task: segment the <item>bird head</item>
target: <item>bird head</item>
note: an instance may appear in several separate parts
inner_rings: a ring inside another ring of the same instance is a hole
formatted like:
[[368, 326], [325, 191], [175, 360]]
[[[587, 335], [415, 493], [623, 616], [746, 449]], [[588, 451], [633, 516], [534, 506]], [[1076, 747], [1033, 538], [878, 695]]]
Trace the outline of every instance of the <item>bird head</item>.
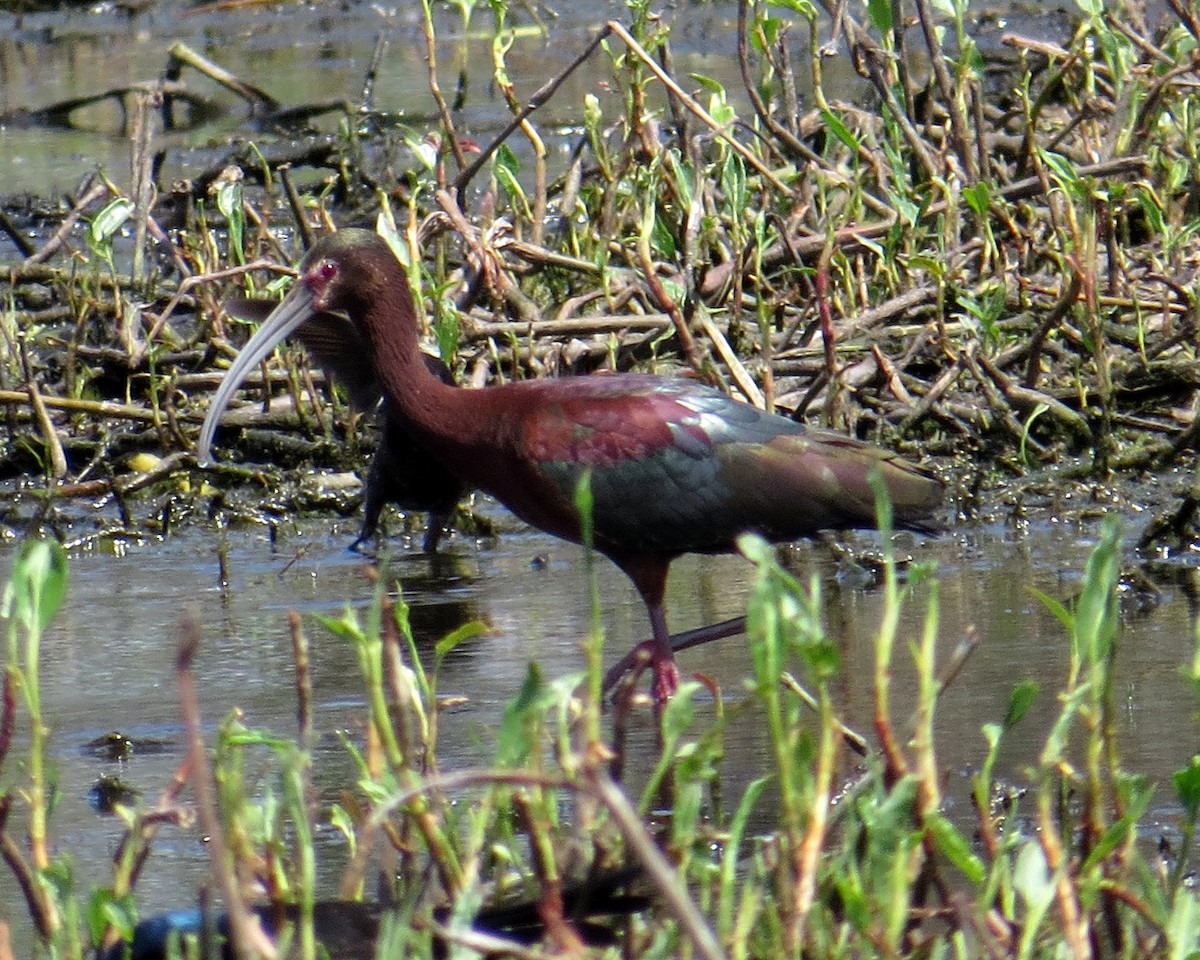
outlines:
[[391, 296], [407, 298], [401, 305], [413, 310], [401, 267], [385, 241], [370, 231], [359, 229], [345, 229], [318, 242], [301, 262], [299, 278], [285, 298], [271, 311], [231, 365], [212, 400], [198, 443], [197, 456], [201, 463], [209, 461], [212, 441], [221, 414], [246, 375], [268, 357], [278, 344], [320, 314], [344, 313], [357, 325], [369, 312], [368, 305]]
[[305, 257], [300, 266], [300, 277], [296, 285], [307, 291], [312, 311], [342, 311], [355, 320], [364, 313], [367, 306], [396, 284], [399, 264], [390, 247], [379, 235], [365, 229], [347, 228], [320, 240]]

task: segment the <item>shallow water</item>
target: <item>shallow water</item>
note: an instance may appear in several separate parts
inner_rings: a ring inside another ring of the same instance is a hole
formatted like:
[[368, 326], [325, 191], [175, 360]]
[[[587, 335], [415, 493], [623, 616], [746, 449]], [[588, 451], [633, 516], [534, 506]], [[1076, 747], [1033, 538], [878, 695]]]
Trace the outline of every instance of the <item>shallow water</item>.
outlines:
[[[118, 773], [152, 801], [165, 788], [184, 754], [173, 667], [183, 610], [195, 609], [204, 624], [195, 670], [207, 730], [232, 708], [243, 710], [247, 725], [291, 735], [296, 725], [288, 610], [302, 612], [311, 642], [318, 745], [315, 760], [318, 790], [330, 801], [355, 772], [334, 731], [360, 729], [366, 706], [349, 647], [315, 623], [312, 615], [367, 605], [373, 589], [363, 575], [364, 560], [344, 549], [352, 537], [352, 523], [326, 521], [285, 528], [273, 540], [252, 530], [186, 533], [127, 549], [123, 556], [86, 552], [72, 557], [69, 599], [46, 639], [42, 683], [62, 800], [53, 823], [59, 849], [71, 852], [83, 885], [104, 880], [121, 827], [89, 806], [88, 791], [101, 773]], [[1033, 678], [1044, 691], [1006, 749], [998, 775], [1022, 783], [1049, 725], [1068, 657], [1064, 630], [1031, 593], [1032, 587], [1065, 601], [1075, 593], [1096, 526], [1046, 523], [1026, 530], [970, 527], [911, 545], [916, 559], [936, 561], [941, 589], [940, 655], [944, 658], [970, 628], [979, 632], [981, 644], [942, 699], [937, 716], [939, 756], [953, 816], [970, 827], [966, 777], [982, 757], [981, 723], [1002, 719], [1013, 683]], [[389, 569], [410, 602], [416, 641], [430, 657], [434, 641], [469, 619], [483, 620], [490, 630], [456, 650], [444, 663], [439, 690], [469, 700], [442, 715], [440, 751], [445, 770], [486, 762], [503, 706], [516, 692], [531, 660], [551, 679], [583, 668], [579, 645], [587, 630], [587, 592], [580, 549], [519, 528], [494, 540], [474, 541], [457, 534], [434, 563], [399, 539]], [[1172, 834], [1175, 812], [1168, 777], [1194, 753], [1193, 698], [1177, 671], [1193, 657], [1193, 617], [1183, 595], [1168, 587], [1163, 604], [1126, 622], [1120, 639], [1118, 728], [1128, 768], [1162, 784], [1146, 827]], [[826, 624], [844, 659], [837, 697], [844, 720], [866, 733], [870, 730], [872, 645], [882, 594], [842, 574], [824, 546], [806, 545], [793, 558], [803, 582], [815, 572], [822, 581]], [[672, 627], [681, 630], [742, 613], [752, 569], [739, 557], [687, 557], [675, 564], [667, 601]], [[144, 913], [189, 902], [208, 875], [206, 850], [195, 828], [164, 828], [138, 890]], [[599, 583], [610, 662], [646, 634], [644, 610], [632, 587], [609, 563], [599, 562]], [[735, 721], [726, 736], [724, 802], [734, 804], [744, 785], [767, 770], [765, 724], [751, 711]], [[736, 637], [680, 655], [682, 671], [702, 670], [719, 681], [726, 696], [738, 699], [750, 667], [744, 638]], [[115, 763], [88, 756], [81, 745], [109, 731], [166, 741], [166, 750]], [[921, 630], [923, 601], [907, 607], [895, 674], [896, 727], [903, 736], [913, 693], [905, 645]], [[19, 945], [29, 937], [28, 921], [9, 875], [0, 872], [0, 918], [11, 921]], [[340, 849], [328, 834], [323, 845], [325, 892], [335, 889]], [[653, 755], [648, 723], [634, 731], [633, 757]], [[216, 559], [221, 536], [227, 545], [229, 586], [221, 587]]]
[[[358, 102], [384, 20], [370, 4], [320, 5], [288, 4], [191, 16], [177, 0], [160, 0], [149, 11], [132, 17], [119, 11], [32, 15], [0, 38], [0, 115], [47, 108], [60, 102], [155, 79], [167, 68], [170, 43], [179, 41], [289, 106], [343, 99]], [[5, 124], [0, 152], [7, 158], [4, 193], [52, 196], [71, 189], [99, 164], [121, 185], [129, 172], [129, 147], [124, 115], [113, 100], [78, 109], [71, 116], [71, 128], [19, 122]], [[452, 101], [463, 82], [464, 101], [454, 116], [463, 134], [485, 144], [511, 117], [492, 76], [492, 20], [482, 8], [466, 33], [459, 18], [437, 5], [439, 84]], [[605, 18], [627, 19], [627, 8], [617, 0], [596, 4], [565, 4], [551, 23], [553, 40], [548, 44], [521, 10], [514, 10], [510, 24], [520, 29], [506, 58], [518, 98], [528, 98], [549, 78], [565, 70], [586, 47]], [[195, 176], [227, 153], [224, 143], [233, 133], [268, 145], [277, 142], [277, 134], [250, 125], [246, 103], [189, 67], [181, 78], [189, 91], [203, 98], [217, 114], [185, 130], [159, 131], [155, 147], [166, 151], [161, 183]], [[400, 115], [419, 132], [435, 124], [436, 104], [430, 92], [425, 43], [417, 4], [400, 6], [388, 30], [389, 43], [371, 101], [375, 110]], [[707, 7], [703, 16], [679, 18], [673, 41], [678, 75], [703, 74], [739, 90], [731, 5]], [[623, 113], [621, 96], [606, 79], [611, 73], [606, 60], [595, 60], [571, 77], [536, 115], [556, 167], [582, 132], [578, 127], [584, 95], [597, 95], [610, 123]], [[322, 133], [336, 133], [340, 115], [332, 112], [316, 120]], [[834, 80], [853, 76], [847, 63], [830, 62]], [[299, 183], [321, 174], [296, 167]], [[516, 137], [511, 146], [521, 154], [528, 144]]]
[[[126, 186], [129, 168], [128, 118], [113, 99], [73, 111], [68, 125], [25, 122], [28, 114], [69, 100], [155, 80], [168, 68], [168, 47], [178, 41], [288, 106], [342, 99], [358, 104], [377, 39], [386, 28], [388, 41], [371, 102], [375, 110], [404, 117], [422, 134], [435, 114], [418, 5], [398, 4], [386, 22], [377, 5], [360, 2], [232, 6], [198, 13], [185, 0], [157, 0], [133, 15], [108, 2], [82, 9], [17, 17], [0, 11], [0, 152], [5, 161], [4, 193], [52, 197], [74, 189], [82, 177], [100, 167], [120, 186]], [[485, 143], [509, 118], [508, 108], [492, 77], [492, 22], [482, 4], [467, 30], [449, 4], [436, 4], [438, 81], [448, 101], [464, 93], [454, 118], [463, 134]], [[516, 29], [506, 65], [519, 100], [527, 100], [546, 80], [566, 70], [607, 19], [628, 22], [628, 7], [620, 0], [560, 5], [536, 22], [525, 5], [512, 4], [508, 24]], [[154, 149], [164, 151], [161, 183], [192, 177], [219, 161], [232, 134], [271, 145], [278, 138], [270, 131], [256, 129], [246, 103], [205, 76], [186, 68], [180, 79], [207, 107], [202, 118], [176, 117], [180, 130], [158, 131]], [[693, 77], [720, 82], [733, 103], [746, 106], [736, 54], [736, 3], [718, 2], [662, 4], [656, 13], [670, 23], [674, 75], [705, 104], [710, 94]], [[599, 51], [534, 116], [556, 166], [581, 134], [578, 126], [584, 95], [596, 95], [609, 124], [624, 114], [621, 94], [608, 80], [611, 69]], [[1070, 36], [1074, 13], [1003, 0], [979, 11], [976, 39], [985, 51], [997, 50], [1005, 30], [1048, 39]], [[847, 56], [827, 56], [820, 67], [826, 88], [851, 101], [866, 88]], [[338, 114], [327, 114], [316, 124], [325, 134], [338, 130]], [[810, 79], [807, 70], [796, 70], [802, 98]], [[802, 31], [794, 31], [797, 58], [805, 55]], [[1162, 0], [1150, 0], [1148, 17], [1161, 16]], [[528, 146], [519, 136], [509, 143], [519, 154]], [[297, 168], [298, 182], [314, 175]], [[539, 29], [549, 28], [549, 43]]]

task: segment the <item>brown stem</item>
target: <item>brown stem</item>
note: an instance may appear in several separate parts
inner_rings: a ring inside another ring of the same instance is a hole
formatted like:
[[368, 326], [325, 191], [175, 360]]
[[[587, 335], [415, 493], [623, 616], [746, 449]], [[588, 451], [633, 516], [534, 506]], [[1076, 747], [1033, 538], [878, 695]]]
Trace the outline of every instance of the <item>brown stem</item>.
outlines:
[[427, 0], [423, 4], [425, 14], [422, 23], [422, 31], [425, 39], [430, 90], [435, 102], [448, 146], [454, 157], [457, 169], [461, 171], [466, 167], [466, 160], [449, 107], [441, 91], [437, 75], [436, 36], [433, 25], [431, 6]]
[[37, 385], [30, 361], [26, 337], [22, 336], [18, 340], [20, 359], [25, 379], [25, 386], [27, 397], [31, 405], [51, 459], [51, 475], [58, 480], [67, 475], [68, 469], [62, 445]]
[[263, 931], [256, 917], [247, 907], [241, 895], [229, 858], [229, 853], [213, 787], [201, 725], [199, 703], [191, 672], [191, 665], [200, 641], [200, 627], [195, 615], [186, 614], [180, 625], [182, 640], [176, 666], [180, 705], [186, 731], [189, 755], [198, 819], [208, 837], [212, 868], [224, 899], [230, 927], [230, 939], [239, 960], [252, 960], [256, 955], [267, 960], [274, 960], [276, 953], [274, 946]]
[[2, 770], [11, 746], [16, 719], [15, 681], [13, 673], [6, 670], [3, 683], [2, 692], [3, 711], [0, 715], [0, 770]]
[[534, 93], [525, 108], [521, 110], [479, 154], [474, 161], [463, 169], [454, 182], [452, 189], [456, 195], [461, 196], [466, 187], [496, 151], [508, 138], [530, 115], [547, 101], [578, 67], [583, 64], [608, 36], [609, 31], [606, 27], [600, 31], [580, 54], [557, 76], [551, 79]]
[[782, 182], [763, 162], [760, 158], [732, 136], [728, 129], [720, 124], [668, 74], [660, 66], [622, 25], [610, 20], [606, 25], [606, 29], [620, 37], [633, 54], [639, 58], [667, 89], [675, 97], [694, 115], [724, 141], [769, 183], [784, 196], [790, 196], [794, 191]]
[[195, 51], [183, 42], [175, 42], [168, 50], [169, 57], [174, 61], [191, 67], [210, 79], [229, 90], [248, 103], [254, 112], [272, 113], [282, 107], [281, 103], [263, 90], [242, 80], [236, 76]]
[[954, 83], [947, 69], [944, 55], [928, 0], [915, 0], [918, 16], [929, 52], [931, 65], [950, 118], [951, 135], [955, 144], [955, 151], [962, 165], [967, 184], [973, 184], [979, 179], [974, 154], [970, 148], [969, 130], [966, 118], [961, 109], [961, 102], [955, 94]]
[[308, 219], [303, 202], [298, 194], [291, 176], [291, 164], [284, 163], [276, 168], [282, 182], [285, 194], [305, 250], [309, 249], [315, 241], [315, 237], [312, 226]]
[[52, 941], [58, 922], [55, 908], [53, 903], [37, 881], [32, 868], [21, 849], [7, 833], [7, 822], [11, 807], [11, 794], [4, 794], [0, 799], [0, 854], [15, 877], [25, 899], [27, 907], [42, 940], [48, 944]]
[[1040, 366], [1042, 350], [1051, 331], [1060, 324], [1071, 308], [1078, 300], [1083, 281], [1082, 271], [1074, 267], [1071, 272], [1069, 281], [1061, 296], [1031, 336], [1024, 383], [1027, 388], [1036, 389], [1040, 375]]
[[597, 770], [588, 770], [586, 788], [606, 809], [623, 836], [627, 845], [644, 867], [664, 906], [678, 922], [681, 935], [689, 940], [697, 955], [708, 960], [723, 960], [724, 954], [714, 935], [669, 862], [653, 841], [641, 819], [620, 788], [611, 778]]
[[92, 185], [74, 205], [53, 235], [35, 254], [26, 258], [22, 266], [28, 267], [44, 262], [67, 243], [79, 219], [90, 205], [108, 194], [108, 187], [101, 182]]

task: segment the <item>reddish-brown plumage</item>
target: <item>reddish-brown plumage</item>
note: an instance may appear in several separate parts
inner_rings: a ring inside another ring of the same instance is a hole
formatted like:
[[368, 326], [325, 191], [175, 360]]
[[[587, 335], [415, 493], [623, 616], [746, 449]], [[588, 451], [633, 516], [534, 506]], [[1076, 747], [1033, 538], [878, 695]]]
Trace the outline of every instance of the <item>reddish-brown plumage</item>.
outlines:
[[519, 382], [467, 391], [443, 384], [426, 369], [419, 346], [417, 317], [403, 270], [383, 240], [364, 230], [345, 230], [317, 244], [302, 263], [300, 280], [239, 356], [218, 393], [201, 437], [200, 456], [206, 458], [216, 416], [241, 378], [279, 342], [316, 314], [330, 310], [348, 314], [369, 354], [391, 416], [446, 470], [498, 498], [525, 521], [557, 536], [578, 542], [581, 530], [573, 499], [581, 476], [591, 474], [595, 546], [631, 576], [647, 604], [654, 636], [650, 649], [660, 699], [673, 692], [678, 678], [662, 605], [669, 562], [682, 553], [730, 551], [741, 533], [755, 531], [773, 540], [795, 539], [823, 529], [874, 526], [874, 496], [868, 476], [878, 470], [890, 495], [898, 525], [920, 528], [940, 503], [943, 485], [931, 474], [883, 450], [763, 412], [690, 380], [623, 374]]

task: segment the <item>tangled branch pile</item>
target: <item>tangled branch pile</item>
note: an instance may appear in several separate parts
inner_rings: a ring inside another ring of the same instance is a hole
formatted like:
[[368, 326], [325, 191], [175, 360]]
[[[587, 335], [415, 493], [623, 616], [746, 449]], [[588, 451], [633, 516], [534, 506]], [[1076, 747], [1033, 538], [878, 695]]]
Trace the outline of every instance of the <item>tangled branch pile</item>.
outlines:
[[[67, 211], [52, 238], [6, 269], [5, 355], [0, 377], [9, 426], [0, 472], [15, 479], [54, 477], [53, 495], [125, 493], [191, 467], [185, 457], [220, 363], [243, 336], [221, 305], [232, 294], [258, 296], [285, 283], [270, 266], [294, 260], [301, 243], [333, 224], [380, 223], [407, 252], [428, 310], [430, 343], [467, 382], [596, 370], [683, 366], [744, 396], [926, 455], [957, 458], [950, 471], [972, 488], [1049, 463], [1071, 463], [1095, 474], [1160, 467], [1194, 446], [1196, 434], [1196, 102], [1200, 11], [1176, 0], [1167, 26], [1149, 25], [1135, 3], [1109, 13], [1092, 3], [1063, 42], [1009, 35], [985, 54], [961, 3], [952, 19], [937, 23], [928, 2], [869, 5], [871, 22], [840, 6], [832, 27], [804, 0], [776, 6], [742, 0], [736, 22], [742, 90], [675, 73], [668, 27], [637, 2], [628, 24], [604, 24], [573, 66], [607, 71], [606, 98], [588, 96], [570, 133], [540, 129], [538, 108], [560, 94], [560, 75], [525, 104], [505, 65], [509, 24], [495, 21], [495, 77], [513, 120], [489, 145], [476, 143], [440, 90], [434, 19], [424, 20], [436, 114], [422, 130], [361, 104], [288, 105], [240, 84], [263, 129], [286, 131], [276, 142], [230, 152], [226, 163], [192, 182], [154, 191], [152, 123], [133, 123], [134, 170], [128, 190], [100, 179]], [[354, 418], [297, 356], [267, 374], [292, 400], [242, 424], [296, 427], [307, 437], [354, 436]], [[342, 456], [330, 445], [247, 433], [239, 440], [249, 459], [328, 465]], [[135, 120], [171, 110], [183, 64], [237, 83], [177, 44], [167, 79], [131, 92]], [[849, 57], [866, 86], [856, 105], [829, 93], [822, 72], [829, 56]], [[146, 473], [122, 474], [128, 453], [177, 454]], [[340, 132], [320, 135], [306, 126], [326, 110], [342, 112]], [[554, 171], [547, 142], [566, 137], [570, 162]], [[308, 193], [294, 182], [306, 167], [322, 173]]]

